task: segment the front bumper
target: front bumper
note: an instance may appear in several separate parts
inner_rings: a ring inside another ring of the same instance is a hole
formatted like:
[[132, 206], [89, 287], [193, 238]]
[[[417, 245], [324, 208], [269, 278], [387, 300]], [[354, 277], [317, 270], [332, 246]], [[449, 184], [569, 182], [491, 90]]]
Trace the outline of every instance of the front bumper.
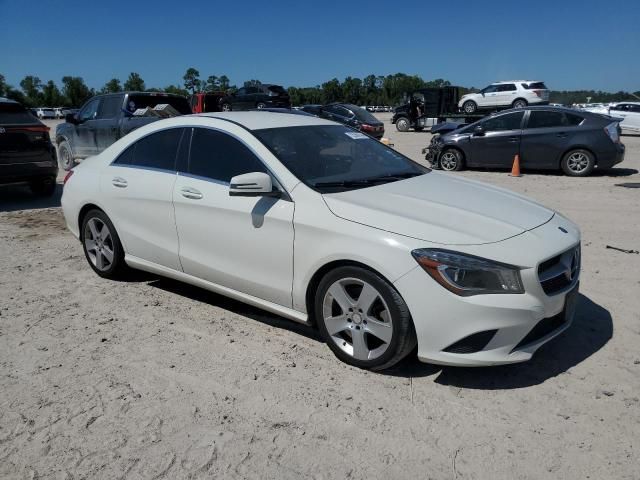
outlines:
[[[539, 260], [532, 262], [528, 259], [529, 268], [522, 268], [521, 273], [525, 294], [499, 294], [462, 297], [449, 292], [439, 285], [419, 266], [393, 283], [407, 304], [413, 318], [418, 341], [418, 356], [421, 361], [437, 364], [465, 366], [483, 366], [515, 363], [529, 360], [538, 348], [568, 328], [572, 322], [578, 297], [578, 274], [569, 288], [552, 295], [547, 295], [542, 288], [538, 274], [539, 264], [561, 252], [576, 247], [580, 237], [560, 232], [558, 226], [566, 225], [560, 217], [536, 229], [496, 244], [477, 247], [473, 253], [478, 254], [483, 247], [493, 251], [529, 248], [529, 254], [536, 255]], [[549, 250], [542, 246], [532, 246], [531, 242], [541, 238], [548, 240], [547, 245], [555, 245], [555, 250]], [[554, 243], [554, 236], [561, 240]]]

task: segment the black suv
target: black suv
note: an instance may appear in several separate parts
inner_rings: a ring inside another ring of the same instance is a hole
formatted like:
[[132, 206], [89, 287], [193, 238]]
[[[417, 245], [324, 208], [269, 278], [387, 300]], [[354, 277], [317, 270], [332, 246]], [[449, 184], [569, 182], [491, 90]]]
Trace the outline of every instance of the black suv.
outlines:
[[355, 128], [377, 139], [384, 137], [384, 124], [368, 111], [355, 105], [338, 103], [332, 103], [327, 105], [306, 105], [301, 107], [302, 111], [330, 120], [332, 120]]
[[51, 196], [55, 192], [58, 169], [55, 149], [50, 140], [48, 127], [41, 122], [30, 112], [17, 102], [0, 98], [0, 184], [21, 183], [27, 183], [34, 194], [45, 196]]
[[267, 84], [260, 84], [262, 85], [242, 87], [234, 93], [228, 95], [220, 100], [220, 106], [223, 111], [261, 109], [267, 107], [291, 108], [290, 98], [286, 90], [281, 85]]

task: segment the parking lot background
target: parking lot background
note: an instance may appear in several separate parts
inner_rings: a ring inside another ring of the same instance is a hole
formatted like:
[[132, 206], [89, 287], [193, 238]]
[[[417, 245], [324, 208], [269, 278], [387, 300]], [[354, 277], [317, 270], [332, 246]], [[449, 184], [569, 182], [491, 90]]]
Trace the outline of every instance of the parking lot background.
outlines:
[[[606, 249], [607, 245], [640, 251], [640, 190], [617, 185], [640, 182], [640, 136], [625, 135], [626, 160], [615, 168], [584, 178], [569, 178], [557, 172], [525, 172], [522, 178], [512, 178], [504, 171], [476, 170], [450, 173], [504, 187], [529, 196], [573, 219], [584, 234], [581, 294], [574, 325], [524, 364], [490, 368], [441, 368], [408, 359], [389, 372], [369, 373], [340, 363], [312, 329], [197, 288], [142, 274], [125, 283], [105, 280], [96, 276], [86, 263], [80, 245], [65, 228], [59, 205], [61, 188], [51, 200], [34, 199], [25, 188], [11, 187], [0, 191], [0, 478], [78, 479], [151, 478], [335, 478], [532, 479], [547, 478], [640, 479], [640, 255]], [[431, 134], [398, 131], [389, 122], [390, 114], [379, 114], [396, 149], [418, 162]]]

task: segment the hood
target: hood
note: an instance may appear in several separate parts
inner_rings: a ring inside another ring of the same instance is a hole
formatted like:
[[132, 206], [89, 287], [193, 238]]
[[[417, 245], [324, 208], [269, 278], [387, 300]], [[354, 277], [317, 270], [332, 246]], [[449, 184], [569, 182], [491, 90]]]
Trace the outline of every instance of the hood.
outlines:
[[324, 199], [328, 207], [335, 215], [344, 219], [398, 234], [438, 244], [451, 245], [473, 245], [497, 242], [520, 234], [548, 222], [554, 215], [553, 211], [525, 197], [501, 188], [433, 171], [422, 176], [372, 187], [332, 194], [324, 194]]

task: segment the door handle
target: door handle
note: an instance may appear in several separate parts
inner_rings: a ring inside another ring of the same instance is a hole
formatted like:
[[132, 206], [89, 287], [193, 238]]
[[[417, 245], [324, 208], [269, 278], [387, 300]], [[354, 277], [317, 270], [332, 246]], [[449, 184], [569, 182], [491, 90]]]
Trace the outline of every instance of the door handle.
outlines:
[[122, 188], [126, 188], [128, 185], [128, 183], [124, 178], [120, 177], [115, 177], [112, 179], [112, 183], [115, 187]]
[[181, 193], [183, 197], [191, 199], [198, 200], [203, 198], [203, 194], [199, 191], [193, 188], [189, 187], [186, 187], [181, 189]]

